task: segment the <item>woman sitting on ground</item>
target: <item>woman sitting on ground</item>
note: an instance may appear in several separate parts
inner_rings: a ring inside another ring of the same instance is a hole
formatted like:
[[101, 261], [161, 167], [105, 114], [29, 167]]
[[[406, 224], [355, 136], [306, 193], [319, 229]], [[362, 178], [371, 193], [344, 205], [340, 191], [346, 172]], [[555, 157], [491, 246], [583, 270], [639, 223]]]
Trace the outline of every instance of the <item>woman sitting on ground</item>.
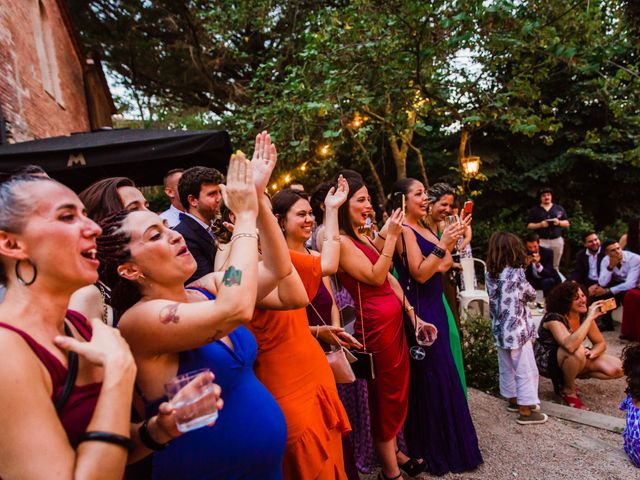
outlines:
[[[136, 367], [128, 347], [117, 331], [94, 319], [90, 322], [79, 313], [68, 309], [69, 298], [74, 291], [98, 280], [98, 262], [95, 258], [96, 237], [101, 233], [99, 227], [86, 216], [84, 206], [71, 190], [51, 179], [31, 175], [12, 178], [0, 184], [0, 282], [7, 285], [6, 297], [0, 308], [0, 350], [12, 361], [0, 364], [0, 379], [4, 387], [0, 396], [0, 423], [4, 427], [0, 439], [0, 477], [30, 479], [69, 479], [74, 478], [111, 479], [122, 478], [126, 461], [151, 453], [139, 443], [138, 426], [130, 424], [129, 418]], [[166, 442], [178, 433], [175, 429], [175, 419], [168, 404], [162, 404], [162, 416], [151, 418], [146, 426], [152, 440]], [[135, 451], [128, 455], [127, 449], [133, 446]]]
[[[537, 365], [541, 374], [548, 377], [552, 380], [555, 390], [571, 408], [587, 409], [577, 394], [576, 378], [595, 378], [605, 380], [620, 378], [623, 374], [620, 358], [605, 353], [606, 343], [595, 321], [602, 313], [600, 307], [603, 301], [595, 301], [587, 310], [587, 297], [581, 286], [576, 281], [567, 281], [551, 289], [546, 299], [546, 313], [541, 322], [539, 329], [539, 338], [534, 347]], [[591, 342], [592, 347], [585, 347], [583, 344], [587, 338]]]

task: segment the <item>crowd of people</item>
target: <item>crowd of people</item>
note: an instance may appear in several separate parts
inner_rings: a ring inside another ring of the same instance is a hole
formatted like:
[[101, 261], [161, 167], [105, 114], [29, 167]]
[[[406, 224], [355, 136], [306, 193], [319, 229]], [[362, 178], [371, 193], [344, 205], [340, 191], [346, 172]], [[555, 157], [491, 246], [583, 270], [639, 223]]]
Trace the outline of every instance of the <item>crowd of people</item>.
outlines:
[[[77, 195], [35, 166], [2, 176], [0, 187], [0, 279], [5, 295], [0, 304], [0, 344], [13, 360], [0, 367], [5, 388], [0, 396], [0, 416], [6, 431], [0, 442], [0, 478], [92, 478], [169, 479], [354, 479], [380, 465], [379, 479], [470, 471], [484, 463], [469, 407], [452, 275], [462, 258], [471, 257], [471, 213], [465, 207], [458, 212], [454, 190], [443, 182], [427, 187], [411, 177], [395, 183], [383, 223], [377, 224], [365, 180], [359, 173], [345, 169], [307, 194], [299, 182], [270, 197], [266, 192], [278, 153], [267, 132], [257, 135], [251, 161], [240, 152], [232, 155], [226, 174], [203, 166], [168, 171], [163, 181], [170, 208], [156, 215], [132, 180], [125, 177], [102, 178]], [[596, 323], [607, 297], [617, 296], [637, 280], [636, 261], [615, 245], [586, 236], [573, 281], [563, 282], [556, 268], [562, 254], [562, 229], [570, 226], [563, 208], [552, 203], [552, 191], [541, 190], [541, 205], [530, 214], [526, 244], [512, 234], [496, 232], [489, 242], [486, 279], [500, 368], [500, 391], [521, 425], [545, 423], [538, 396], [538, 372], [551, 377], [558, 392], [570, 406], [582, 407], [574, 379], [589, 376], [605, 379], [629, 376], [628, 417], [638, 419], [637, 350], [628, 349], [624, 362], [605, 353], [606, 345]], [[185, 432], [178, 430], [175, 405], [168, 401], [165, 387], [175, 376], [204, 369], [213, 371], [213, 401], [220, 413], [214, 425]], [[352, 378], [339, 384], [327, 356], [339, 353], [351, 359]], [[545, 292], [547, 312], [538, 330], [533, 324], [527, 303], [536, 300], [536, 288]], [[637, 454], [637, 427], [630, 427], [628, 447]]]

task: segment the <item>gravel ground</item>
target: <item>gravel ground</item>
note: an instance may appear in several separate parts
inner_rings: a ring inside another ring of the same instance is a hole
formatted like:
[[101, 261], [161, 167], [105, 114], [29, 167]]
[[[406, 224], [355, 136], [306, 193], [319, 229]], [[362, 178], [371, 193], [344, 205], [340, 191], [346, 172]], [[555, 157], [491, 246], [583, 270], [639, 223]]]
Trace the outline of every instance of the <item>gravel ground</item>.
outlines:
[[[621, 480], [640, 479], [640, 471], [629, 462], [623, 450], [621, 435], [611, 432], [552, 418], [545, 425], [520, 426], [515, 422], [516, 414], [507, 412], [505, 401], [476, 390], [469, 389], [469, 402], [485, 463], [475, 471], [461, 474], [450, 474], [439, 478], [448, 479], [477, 479], [508, 480], [519, 479], [535, 480], [578, 479]], [[623, 378], [615, 381], [580, 380], [578, 384], [583, 399], [590, 410], [613, 416], [625, 417], [617, 408], [624, 396], [625, 382]], [[618, 339], [619, 324], [614, 332], [604, 332], [608, 345], [608, 353], [620, 356], [623, 347], [628, 343]], [[560, 403], [560, 399], [554, 394], [550, 380], [540, 378], [540, 399]], [[361, 477], [367, 480], [377, 479], [377, 473]], [[422, 474], [419, 478], [433, 478], [429, 475]]]

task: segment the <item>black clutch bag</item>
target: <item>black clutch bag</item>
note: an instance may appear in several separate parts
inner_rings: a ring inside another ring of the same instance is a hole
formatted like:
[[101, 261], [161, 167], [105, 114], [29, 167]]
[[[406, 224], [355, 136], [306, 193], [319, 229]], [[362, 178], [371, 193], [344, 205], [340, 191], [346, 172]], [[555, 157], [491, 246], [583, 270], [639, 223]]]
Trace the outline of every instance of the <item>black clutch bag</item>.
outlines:
[[376, 378], [375, 365], [373, 355], [373, 353], [367, 351], [366, 344], [364, 323], [362, 310], [362, 306], [359, 281], [357, 284], [358, 290], [358, 311], [360, 319], [363, 338], [362, 342], [363, 346], [363, 350], [350, 350], [350, 353], [357, 359], [351, 363], [352, 368], [357, 378], [368, 380], [372, 380]]

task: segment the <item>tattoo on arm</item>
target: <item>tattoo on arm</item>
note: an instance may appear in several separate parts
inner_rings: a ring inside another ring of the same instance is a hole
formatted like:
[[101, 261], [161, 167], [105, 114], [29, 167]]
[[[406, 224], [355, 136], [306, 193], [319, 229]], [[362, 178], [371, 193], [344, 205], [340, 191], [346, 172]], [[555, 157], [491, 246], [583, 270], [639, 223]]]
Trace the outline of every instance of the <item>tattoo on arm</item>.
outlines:
[[222, 330], [217, 329], [212, 337], [208, 338], [206, 342], [207, 343], [211, 343], [220, 339], [223, 337], [224, 337], [223, 332]]
[[180, 319], [177, 313], [178, 308], [180, 304], [177, 303], [167, 305], [161, 309], [159, 313], [159, 317], [160, 321], [164, 324], [174, 323], [178, 324]]
[[240, 286], [242, 277], [242, 271], [237, 269], [233, 266], [229, 266], [229, 267], [225, 272], [222, 281], [224, 286]]

